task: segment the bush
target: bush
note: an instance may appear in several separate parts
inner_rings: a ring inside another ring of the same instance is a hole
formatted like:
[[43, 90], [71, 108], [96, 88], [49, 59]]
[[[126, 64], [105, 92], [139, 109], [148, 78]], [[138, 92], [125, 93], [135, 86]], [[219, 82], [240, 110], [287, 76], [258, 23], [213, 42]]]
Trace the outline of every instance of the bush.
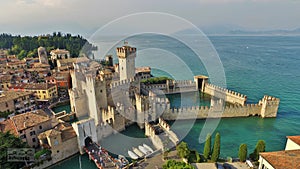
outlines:
[[241, 144], [239, 148], [238, 156], [241, 162], [245, 162], [247, 158], [247, 145], [245, 144]]
[[264, 140], [259, 140], [257, 143], [253, 153], [251, 155], [250, 153], [250, 158], [254, 160], [255, 161], [257, 161], [259, 157], [259, 153], [261, 152], [265, 152], [265, 149], [266, 145]]
[[163, 165], [163, 169], [194, 169], [194, 167], [192, 165], [184, 163], [185, 162], [181, 162], [173, 160], [169, 160]]
[[182, 142], [180, 144], [176, 146], [176, 149], [179, 157], [183, 158], [187, 158], [187, 160], [190, 154], [190, 151], [187, 144], [188, 143]]
[[205, 145], [204, 148], [203, 155], [206, 160], [208, 159], [210, 154], [211, 154], [211, 134], [208, 133], [206, 139]]
[[151, 78], [140, 81], [143, 83], [150, 84], [165, 84], [167, 80], [173, 80], [171, 78], [167, 77], [153, 77]]
[[35, 153], [35, 159], [39, 159], [41, 155], [45, 154], [50, 155], [51, 153], [51, 151], [47, 149], [43, 149]]
[[220, 134], [218, 133], [216, 133], [214, 143], [213, 150], [211, 158], [212, 161], [215, 162], [219, 159], [220, 151]]

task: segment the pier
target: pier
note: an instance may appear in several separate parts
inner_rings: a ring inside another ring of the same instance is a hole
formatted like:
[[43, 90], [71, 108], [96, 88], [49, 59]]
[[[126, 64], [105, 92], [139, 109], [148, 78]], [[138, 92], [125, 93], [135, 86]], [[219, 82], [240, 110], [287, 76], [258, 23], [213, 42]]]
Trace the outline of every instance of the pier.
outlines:
[[125, 159], [116, 159], [110, 156], [107, 150], [97, 144], [98, 143], [93, 142], [89, 137], [86, 140], [86, 145], [84, 148], [85, 151], [88, 155], [90, 160], [94, 161], [95, 165], [100, 169], [122, 169], [126, 167], [128, 165], [128, 161]]

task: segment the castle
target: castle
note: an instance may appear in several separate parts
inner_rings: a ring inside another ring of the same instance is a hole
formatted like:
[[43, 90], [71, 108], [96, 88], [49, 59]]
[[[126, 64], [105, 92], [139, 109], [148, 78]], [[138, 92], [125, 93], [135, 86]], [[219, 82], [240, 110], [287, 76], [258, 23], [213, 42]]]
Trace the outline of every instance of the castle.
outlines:
[[[126, 126], [136, 122], [141, 128], [145, 128], [145, 134], [153, 139], [152, 141], [156, 148], [162, 148], [162, 138], [156, 137], [152, 124], [157, 120], [159, 125], [169, 134], [171, 140], [175, 145], [178, 141], [177, 137], [164, 120], [217, 118], [224, 117], [237, 117], [260, 116], [263, 118], [268, 117], [276, 117], [280, 100], [274, 97], [266, 96], [256, 104], [246, 104], [247, 96], [239, 93], [210, 84], [207, 76], [200, 75], [194, 77], [194, 80], [182, 80], [180, 81], [167, 79], [157, 83], [144, 83], [152, 76], [150, 67], [135, 68], [136, 49], [126, 44], [122, 47], [118, 47], [116, 50], [119, 62], [118, 64], [113, 65], [111, 56], [107, 56], [106, 61], [106, 66], [101, 66], [93, 61], [74, 63], [74, 69], [71, 73], [72, 81], [72, 87], [69, 91], [71, 111], [75, 112], [78, 122], [72, 124], [73, 127], [78, 137], [79, 152], [83, 153], [83, 149], [87, 137], [98, 143], [105, 137], [117, 132], [124, 130]], [[210, 107], [191, 107], [171, 108], [169, 100], [165, 97], [165, 94], [188, 92], [194, 92], [199, 91], [211, 96], [211, 103]]]

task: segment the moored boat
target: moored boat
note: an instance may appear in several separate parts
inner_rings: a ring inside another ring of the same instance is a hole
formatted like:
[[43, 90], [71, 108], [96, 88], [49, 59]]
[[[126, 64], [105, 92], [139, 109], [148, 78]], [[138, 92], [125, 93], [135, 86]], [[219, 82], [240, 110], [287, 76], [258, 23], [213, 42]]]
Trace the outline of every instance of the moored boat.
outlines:
[[129, 157], [135, 160], [139, 158], [136, 154], [129, 150], [128, 149], [128, 153]]
[[154, 152], [152, 148], [146, 144], [143, 144], [143, 148], [144, 147], [152, 153]]
[[138, 145], [138, 149], [143, 153], [146, 155], [151, 153], [151, 151], [140, 145], [139, 147]]
[[133, 147], [133, 152], [140, 157], [143, 157], [145, 155], [137, 148]]

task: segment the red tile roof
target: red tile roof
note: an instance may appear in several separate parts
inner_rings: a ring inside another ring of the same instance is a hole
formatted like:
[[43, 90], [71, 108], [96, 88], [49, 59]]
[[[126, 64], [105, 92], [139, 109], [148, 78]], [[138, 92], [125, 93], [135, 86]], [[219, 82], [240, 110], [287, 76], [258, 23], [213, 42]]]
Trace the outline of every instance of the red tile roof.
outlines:
[[287, 138], [291, 140], [300, 146], [300, 136], [287, 136]]
[[10, 133], [16, 135], [14, 136], [18, 136], [18, 132], [12, 121], [13, 120], [8, 119], [7, 120], [0, 122], [0, 131], [3, 132], [7, 132], [9, 131]]
[[300, 150], [284, 150], [286, 151], [268, 152], [261, 153], [259, 154], [275, 168], [278, 169], [299, 169], [300, 167]]
[[51, 120], [49, 116], [42, 110], [37, 110], [35, 111], [21, 114], [11, 117], [11, 119], [15, 125], [18, 132], [19, 131], [24, 130], [24, 129], [32, 127], [40, 124], [41, 123], [45, 122], [49, 120]]

